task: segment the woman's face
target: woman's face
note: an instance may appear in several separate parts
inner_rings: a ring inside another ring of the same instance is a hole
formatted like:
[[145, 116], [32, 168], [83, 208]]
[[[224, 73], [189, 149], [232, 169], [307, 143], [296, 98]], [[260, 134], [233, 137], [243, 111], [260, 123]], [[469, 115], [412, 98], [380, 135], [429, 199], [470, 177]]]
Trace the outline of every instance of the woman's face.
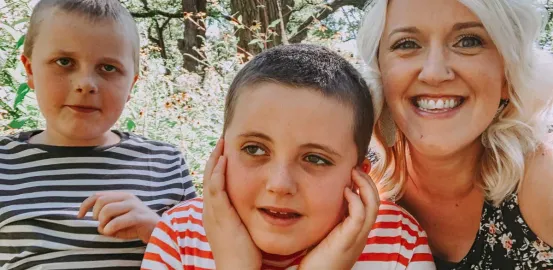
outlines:
[[500, 99], [508, 97], [502, 58], [479, 18], [457, 0], [391, 0], [388, 5], [387, 20], [380, 44], [378, 57], [382, 76], [385, 98], [398, 128], [404, 133], [414, 150], [433, 156], [442, 156], [452, 154], [474, 143], [479, 143], [478, 138], [491, 123], [498, 109]]

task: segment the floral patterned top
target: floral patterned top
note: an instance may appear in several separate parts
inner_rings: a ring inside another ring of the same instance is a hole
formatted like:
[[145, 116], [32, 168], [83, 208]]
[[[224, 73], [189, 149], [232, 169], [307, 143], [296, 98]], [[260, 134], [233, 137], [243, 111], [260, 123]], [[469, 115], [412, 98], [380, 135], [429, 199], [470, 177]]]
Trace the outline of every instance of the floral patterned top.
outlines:
[[480, 223], [480, 228], [475, 241], [466, 257], [458, 263], [452, 263], [441, 260], [438, 258], [434, 258], [438, 269], [459, 270], [463, 269], [484, 270], [498, 270], [511, 269], [515, 270], [538, 269], [553, 270], [553, 248], [538, 238], [530, 229], [524, 220], [519, 209], [518, 198], [517, 194], [511, 194], [499, 207], [495, 207], [489, 202], [484, 203], [483, 212]]

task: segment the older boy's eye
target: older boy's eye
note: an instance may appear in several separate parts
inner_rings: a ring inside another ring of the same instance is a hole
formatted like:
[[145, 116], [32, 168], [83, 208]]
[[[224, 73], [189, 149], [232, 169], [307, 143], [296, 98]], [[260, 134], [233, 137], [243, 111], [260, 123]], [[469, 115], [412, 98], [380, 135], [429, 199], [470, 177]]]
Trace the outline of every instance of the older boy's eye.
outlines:
[[118, 69], [115, 66], [111, 65], [102, 65], [102, 70], [106, 72], [114, 72]]
[[309, 155], [304, 158], [306, 162], [312, 163], [315, 165], [321, 166], [325, 166], [332, 165], [332, 163], [325, 159], [315, 155]]
[[259, 156], [266, 155], [266, 151], [261, 148], [261, 147], [254, 145], [248, 145], [241, 150], [245, 151], [248, 154], [254, 156]]
[[58, 66], [66, 67], [71, 65], [72, 61], [71, 59], [67, 58], [61, 58], [57, 60], [56, 59], [56, 64], [60, 65]]

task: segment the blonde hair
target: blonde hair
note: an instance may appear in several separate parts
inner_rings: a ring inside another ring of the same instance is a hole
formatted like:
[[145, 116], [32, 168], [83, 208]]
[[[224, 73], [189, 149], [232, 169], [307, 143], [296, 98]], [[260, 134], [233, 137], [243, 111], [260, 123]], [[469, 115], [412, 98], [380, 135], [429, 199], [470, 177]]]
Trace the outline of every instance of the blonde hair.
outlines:
[[36, 37], [38, 35], [41, 23], [44, 19], [46, 11], [54, 9], [70, 13], [76, 12], [85, 16], [92, 21], [96, 19], [112, 19], [124, 26], [132, 37], [135, 74], [139, 74], [139, 65], [140, 43], [138, 31], [134, 20], [128, 10], [117, 0], [41, 0], [34, 6], [24, 44], [24, 49], [23, 54], [30, 59], [32, 59], [32, 53]]
[[[504, 59], [505, 73], [508, 83], [510, 104], [503, 110], [483, 133], [480, 138], [485, 149], [480, 164], [480, 171], [487, 199], [498, 205], [510, 194], [519, 188], [524, 175], [526, 160], [538, 147], [547, 143], [546, 137], [551, 113], [553, 90], [553, 61], [551, 56], [538, 48], [535, 42], [546, 23], [547, 13], [543, 5], [536, 0], [458, 0], [479, 17]], [[407, 165], [406, 160], [407, 142], [405, 137], [400, 131], [396, 131], [396, 141], [394, 147], [386, 147], [381, 129], [383, 124], [382, 117], [377, 118], [374, 137], [376, 142], [375, 149], [379, 155], [379, 160], [371, 171], [371, 175], [377, 182], [385, 199], [400, 198], [404, 192], [404, 184], [407, 179]], [[359, 32], [358, 43], [360, 53], [368, 67], [371, 86], [370, 90], [379, 90], [372, 94], [376, 102], [375, 107], [381, 113], [384, 102], [377, 56], [378, 48], [385, 24], [388, 0], [373, 0], [368, 7]]]

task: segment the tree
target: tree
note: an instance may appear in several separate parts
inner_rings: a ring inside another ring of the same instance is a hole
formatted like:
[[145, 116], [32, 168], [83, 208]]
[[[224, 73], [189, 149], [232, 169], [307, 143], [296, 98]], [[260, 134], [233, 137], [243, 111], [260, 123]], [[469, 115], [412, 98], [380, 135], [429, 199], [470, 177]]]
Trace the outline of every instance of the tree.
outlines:
[[[199, 72], [198, 67], [199, 64], [197, 60], [201, 58], [199, 50], [204, 44], [206, 30], [204, 22], [207, 10], [207, 4], [206, 0], [181, 0], [180, 6], [176, 12], [167, 12], [159, 9], [151, 8], [151, 3], [146, 0], [140, 0], [142, 6], [142, 10], [138, 12], [130, 12], [134, 18], [149, 18], [150, 20], [148, 31], [148, 37], [150, 41], [159, 47], [162, 59], [168, 59], [167, 47], [164, 33], [172, 19], [179, 19], [184, 20], [183, 25], [183, 38], [178, 40], [178, 47], [183, 57], [183, 67], [190, 72]], [[163, 20], [162, 24], [159, 20]]]
[[[306, 38], [313, 23], [321, 21], [325, 19], [330, 15], [341, 8], [347, 6], [353, 6], [361, 9], [367, 4], [368, 0], [336, 0], [329, 2], [318, 3], [316, 12], [312, 14], [295, 29], [291, 30], [289, 28], [290, 17], [296, 13], [302, 11], [307, 6], [313, 7], [315, 4], [308, 1], [297, 1], [299, 5], [292, 0], [231, 0], [231, 11], [234, 17], [230, 19], [239, 24], [236, 34], [239, 39], [238, 47], [238, 51], [241, 52], [255, 55], [264, 49], [273, 47], [277, 45], [289, 43], [299, 43]], [[294, 34], [288, 39], [288, 32]]]

